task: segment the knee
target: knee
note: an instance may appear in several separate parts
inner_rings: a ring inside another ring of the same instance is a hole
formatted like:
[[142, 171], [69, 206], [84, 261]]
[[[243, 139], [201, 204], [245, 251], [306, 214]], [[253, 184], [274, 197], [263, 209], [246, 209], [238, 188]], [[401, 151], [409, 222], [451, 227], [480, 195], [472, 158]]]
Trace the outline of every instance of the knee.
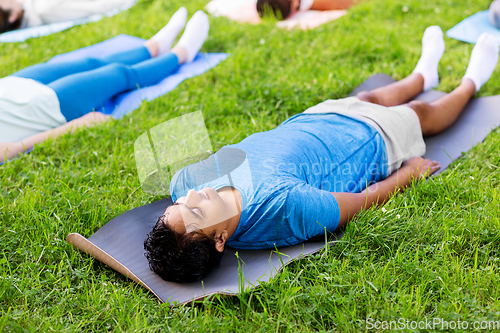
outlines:
[[106, 65], [105, 68], [114, 70], [119, 71], [125, 71], [127, 68], [127, 66], [123, 64], [119, 63], [111, 63]]
[[424, 135], [428, 135], [429, 134], [429, 130], [433, 127], [433, 125], [429, 120], [429, 116], [432, 111], [432, 107], [429, 103], [422, 101], [412, 101], [407, 105], [415, 112], [418, 117], [421, 127], [422, 131]]
[[100, 59], [92, 57], [88, 57], [83, 60], [84, 61], [86, 62], [86, 67], [89, 68], [95, 69], [98, 68], [105, 66], [107, 63], [103, 61]]
[[356, 97], [362, 101], [368, 102], [370, 103], [379, 104], [378, 101], [378, 99], [376, 95], [370, 91], [364, 91], [357, 94]]
[[408, 106], [415, 111], [415, 112], [419, 117], [420, 119], [425, 118], [425, 114], [428, 113], [431, 106], [429, 103], [422, 101], [412, 101], [408, 103]]
[[105, 66], [105, 71], [111, 75], [119, 77], [123, 81], [124, 85], [123, 90], [130, 90], [136, 88], [138, 82], [137, 75], [136, 71], [129, 66], [121, 63], [112, 63]]

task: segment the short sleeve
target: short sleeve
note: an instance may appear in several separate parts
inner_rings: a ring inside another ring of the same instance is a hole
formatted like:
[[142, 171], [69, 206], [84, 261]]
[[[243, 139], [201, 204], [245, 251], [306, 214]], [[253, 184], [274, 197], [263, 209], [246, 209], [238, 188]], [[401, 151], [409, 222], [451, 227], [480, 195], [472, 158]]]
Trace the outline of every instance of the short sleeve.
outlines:
[[329, 192], [311, 186], [302, 181], [289, 190], [286, 200], [285, 217], [297, 237], [305, 240], [325, 234], [325, 229], [329, 232], [334, 232], [339, 224], [340, 216], [340, 212], [338, 204], [334, 196]]

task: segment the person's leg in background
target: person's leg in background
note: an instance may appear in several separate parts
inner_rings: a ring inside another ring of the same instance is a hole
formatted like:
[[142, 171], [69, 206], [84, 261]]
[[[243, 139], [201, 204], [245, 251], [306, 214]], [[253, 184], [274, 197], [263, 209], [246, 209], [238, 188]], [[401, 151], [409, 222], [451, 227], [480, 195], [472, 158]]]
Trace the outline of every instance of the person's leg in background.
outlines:
[[356, 96], [361, 100], [389, 107], [400, 105], [407, 102], [424, 90], [429, 90], [439, 84], [438, 67], [439, 62], [444, 52], [445, 47], [442, 30], [437, 26], [432, 26], [427, 28], [422, 39], [422, 55], [413, 73], [407, 77], [399, 81], [389, 85], [369, 91], [360, 93]]
[[56, 80], [69, 75], [95, 69], [115, 62], [131, 65], [152, 58], [145, 45], [131, 50], [110, 55], [106, 57], [100, 58], [87, 57], [69, 61], [50, 63], [42, 63], [25, 68], [11, 75], [18, 77], [32, 79], [44, 84], [48, 84]]
[[423, 135], [434, 135], [439, 133], [451, 126], [457, 119], [469, 101], [481, 87], [488, 81], [497, 65], [499, 57], [499, 46], [496, 38], [488, 34], [482, 34], [478, 40], [472, 52], [468, 67], [465, 75], [461, 83], [456, 89], [435, 101], [430, 103], [419, 101], [412, 101], [407, 105], [415, 111], [419, 118]]
[[[160, 56], [132, 66], [120, 64], [111, 64], [88, 72], [73, 74], [55, 81], [47, 86], [55, 85], [57, 97], [63, 100], [68, 113], [73, 114], [73, 118], [68, 116], [67, 123], [54, 129], [36, 134], [19, 142], [0, 143], [0, 164], [6, 158], [11, 158], [34, 147], [35, 144], [43, 142], [50, 137], [54, 138], [69, 131], [73, 131], [78, 128], [109, 120], [111, 118], [99, 112], [92, 112], [92, 108], [88, 109], [78, 109], [82, 114], [79, 118], [71, 108], [77, 108], [83, 99], [80, 95], [80, 91], [91, 94], [95, 94], [102, 99], [110, 98], [120, 92], [113, 88], [106, 92], [112, 96], [104, 96], [100, 90], [102, 86], [113, 87], [117, 79], [128, 82], [117, 82], [121, 89], [134, 88], [139, 84], [146, 85], [155, 80], [160, 80], [167, 73], [171, 71], [173, 66], [177, 67], [179, 63], [191, 62], [195, 57], [207, 36], [209, 28], [208, 17], [202, 11], [195, 14], [188, 25], [177, 46], [173, 48], [171, 53], [161, 55], [162, 51], [171, 49], [152, 37], [147, 46], [152, 56], [159, 54]], [[100, 71], [100, 79], [92, 79], [93, 74]], [[96, 86], [97, 81], [101, 81], [98, 88]], [[76, 96], [75, 100], [71, 101], [71, 96]], [[109, 78], [107, 74], [113, 74]], [[64, 109], [61, 104], [61, 112]]]
[[[131, 66], [117, 63], [113, 63], [93, 70], [75, 74], [64, 77], [48, 84], [56, 93], [60, 103], [60, 108], [63, 115], [68, 121], [78, 118], [92, 111], [117, 94], [156, 83], [167, 76], [183, 63], [192, 61], [208, 36], [209, 24], [207, 15], [201, 11], [197, 11], [187, 25], [185, 31], [178, 43], [170, 52]], [[161, 52], [161, 45], [158, 46]]]
[[42, 83], [47, 84], [69, 75], [88, 71], [102, 67], [112, 63], [119, 63], [127, 65], [133, 65], [144, 61], [158, 55], [166, 53], [170, 50], [175, 39], [185, 25], [187, 17], [187, 11], [185, 7], [181, 7], [171, 18], [166, 26], [162, 29], [142, 46], [134, 49], [109, 55], [101, 58], [88, 57], [69, 61], [52, 63], [43, 63], [31, 66], [14, 73], [12, 76], [33, 79]]
[[[480, 88], [491, 76], [498, 62], [499, 48], [495, 38], [490, 35], [482, 34], [473, 50], [467, 71], [460, 85], [450, 93], [433, 102], [413, 101], [407, 105], [415, 111], [419, 119], [423, 136], [438, 134], [454, 123], [469, 101]], [[366, 92], [361, 92], [356, 96], [361, 100], [389, 107], [403, 104], [424, 90], [430, 89], [438, 85], [439, 81], [437, 70], [439, 62], [444, 51], [444, 43], [441, 29], [437, 27], [429, 27], [424, 34], [423, 41], [422, 55], [413, 73], [402, 80], [386, 86]]]

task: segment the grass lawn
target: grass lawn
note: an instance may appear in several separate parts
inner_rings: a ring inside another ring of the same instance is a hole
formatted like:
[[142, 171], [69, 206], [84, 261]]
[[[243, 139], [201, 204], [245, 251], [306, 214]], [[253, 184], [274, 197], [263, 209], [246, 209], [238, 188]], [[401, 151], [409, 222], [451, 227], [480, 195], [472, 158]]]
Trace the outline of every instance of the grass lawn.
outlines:
[[[434, 180], [420, 184], [395, 197], [381, 210], [367, 210], [348, 226], [345, 237], [335, 246], [289, 265], [274, 280], [238, 297], [205, 300], [199, 303], [171, 308], [161, 303], [150, 293], [111, 269], [68, 245], [64, 238], [71, 232], [78, 232], [88, 237], [111, 219], [133, 208], [160, 199], [142, 192], [136, 173], [133, 149], [134, 140], [148, 128], [185, 113], [202, 109], [214, 149], [239, 141], [252, 133], [272, 129], [289, 117], [327, 98], [342, 98], [373, 73], [383, 72], [400, 79], [411, 73], [420, 55], [422, 33], [427, 26], [440, 25], [444, 32], [466, 17], [489, 6], [490, 0], [373, 0], [352, 8], [345, 17], [311, 31], [284, 31], [270, 22], [255, 26], [238, 24], [223, 18], [210, 18], [211, 31], [202, 51], [231, 53], [230, 57], [211, 71], [184, 82], [171, 93], [143, 105], [125, 118], [38, 145], [34, 151], [0, 167], [0, 331], [263, 331], [361, 331], [370, 328], [365, 320], [421, 320], [439, 318], [448, 321], [500, 320], [500, 132], [496, 131]], [[162, 27], [183, 1], [140, 0], [135, 7], [114, 17], [27, 42], [0, 45], [0, 76], [6, 76], [29, 65], [46, 61], [55, 55], [99, 42], [121, 33], [147, 38]], [[466, 68], [473, 45], [445, 38], [446, 50], [439, 67], [442, 91], [450, 91], [459, 84]], [[479, 92], [479, 96], [500, 95], [500, 71], [498, 67], [492, 78]], [[186, 5], [191, 15], [206, 4], [206, 0], [195, 0]]]

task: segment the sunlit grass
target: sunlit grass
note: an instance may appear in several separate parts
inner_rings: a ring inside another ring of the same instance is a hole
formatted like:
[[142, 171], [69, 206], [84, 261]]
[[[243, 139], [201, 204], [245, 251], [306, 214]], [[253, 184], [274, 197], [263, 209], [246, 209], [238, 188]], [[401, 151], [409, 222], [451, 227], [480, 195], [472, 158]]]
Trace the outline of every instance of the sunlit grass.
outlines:
[[[215, 297], [199, 304], [169, 308], [141, 287], [65, 243], [66, 234], [74, 231], [89, 237], [109, 220], [128, 210], [158, 199], [142, 192], [135, 169], [133, 144], [136, 138], [147, 129], [187, 112], [202, 110], [214, 149], [237, 142], [252, 133], [272, 129], [289, 117], [325, 99], [343, 97], [372, 74], [382, 72], [399, 79], [411, 73], [420, 55], [420, 40], [425, 27], [438, 24], [445, 31], [469, 15], [488, 8], [489, 0], [372, 0], [351, 9], [345, 17], [311, 31], [287, 31], [276, 28], [272, 22], [256, 26], [237, 24], [223, 18], [210, 18], [211, 30], [203, 51], [230, 53], [230, 57], [211, 71], [184, 82], [171, 93], [143, 105], [125, 118], [38, 145], [33, 152], [0, 167], [0, 330], [11, 331], [234, 331], [364, 331], [366, 319], [388, 320], [442, 317], [446, 320], [500, 320], [499, 232], [500, 228], [500, 132], [495, 132], [434, 180], [419, 184], [393, 199], [381, 210], [368, 210], [350, 224], [343, 239], [335, 246], [292, 264], [271, 282], [238, 297]], [[115, 17], [23, 43], [0, 45], [1, 77], [30, 65], [45, 61], [58, 54], [96, 43], [121, 33], [147, 38], [160, 29], [184, 1], [141, 1], [132, 9]], [[445, 38], [446, 52], [440, 64], [441, 85], [437, 88], [448, 92], [458, 85], [464, 73], [473, 45]], [[480, 92], [479, 96], [500, 95], [499, 68]], [[190, 1], [187, 7], [191, 14], [203, 7], [205, 1]]]

